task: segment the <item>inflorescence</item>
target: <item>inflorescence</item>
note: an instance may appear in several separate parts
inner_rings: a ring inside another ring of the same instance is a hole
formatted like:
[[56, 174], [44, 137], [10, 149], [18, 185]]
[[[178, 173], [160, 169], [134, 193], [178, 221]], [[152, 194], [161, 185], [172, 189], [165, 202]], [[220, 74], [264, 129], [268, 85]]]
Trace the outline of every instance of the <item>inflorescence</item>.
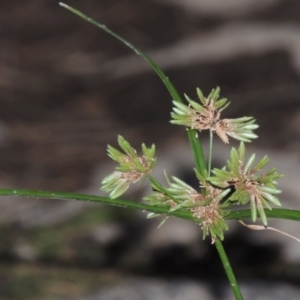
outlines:
[[[225, 98], [219, 99], [220, 88], [215, 88], [206, 99], [199, 88], [197, 92], [200, 103], [195, 102], [185, 95], [188, 105], [174, 101], [171, 123], [187, 127], [191, 130], [209, 130], [219, 136], [224, 143], [229, 143], [229, 136], [241, 141], [239, 148], [232, 148], [227, 165], [221, 169], [212, 169], [212, 176], [205, 171], [203, 176], [195, 169], [196, 176], [199, 181], [199, 190], [195, 189], [177, 177], [172, 176], [170, 180], [166, 172], [165, 175], [168, 186], [164, 187], [150, 176], [156, 162], [154, 144], [149, 149], [142, 143], [142, 156], [138, 155], [136, 151], [122, 136], [118, 136], [118, 143], [124, 153], [108, 145], [108, 156], [120, 164], [114, 172], [102, 180], [102, 190], [109, 193], [110, 198], [116, 198], [120, 196], [128, 189], [131, 184], [141, 182], [144, 178], [149, 178], [154, 192], [143, 199], [151, 205], [161, 207], [168, 207], [170, 213], [176, 210], [182, 210], [189, 211], [193, 217], [198, 218], [203, 232], [203, 238], [210, 234], [213, 243], [217, 237], [222, 240], [224, 236], [224, 230], [228, 229], [225, 219], [233, 205], [244, 205], [250, 203], [251, 215], [254, 223], [257, 218], [257, 211], [265, 227], [268, 223], [264, 209], [271, 209], [270, 204], [281, 205], [276, 195], [282, 192], [275, 187], [276, 179], [283, 177], [276, 172], [275, 168], [271, 169], [265, 173], [260, 173], [267, 164], [269, 159], [265, 155], [253, 168], [255, 153], [245, 162], [245, 142], [249, 142], [258, 136], [252, 132], [258, 128], [253, 117], [244, 117], [233, 119], [221, 119], [221, 112], [230, 104]], [[148, 217], [157, 215], [152, 212]]]

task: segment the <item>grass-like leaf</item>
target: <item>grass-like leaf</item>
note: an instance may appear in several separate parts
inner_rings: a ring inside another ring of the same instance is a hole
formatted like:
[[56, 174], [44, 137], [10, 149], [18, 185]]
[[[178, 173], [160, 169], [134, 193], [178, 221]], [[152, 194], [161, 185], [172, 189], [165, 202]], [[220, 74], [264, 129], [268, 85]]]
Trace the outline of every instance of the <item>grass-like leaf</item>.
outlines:
[[[64, 3], [60, 2], [59, 5], [65, 8], [78, 16], [88, 22], [107, 32], [109, 34], [120, 41], [128, 47], [132, 49], [137, 55], [139, 55], [150, 65], [160, 78], [167, 88], [172, 98], [179, 103], [183, 103], [182, 99], [174, 86], [169, 79], [165, 74], [151, 58], [144, 52], [126, 40], [110, 29], [106, 26], [96, 21], [74, 8]], [[204, 155], [201, 143], [196, 137], [196, 131], [192, 130], [188, 130], [188, 137], [190, 142], [194, 157], [197, 170], [202, 174], [204, 174], [207, 167], [206, 166]]]

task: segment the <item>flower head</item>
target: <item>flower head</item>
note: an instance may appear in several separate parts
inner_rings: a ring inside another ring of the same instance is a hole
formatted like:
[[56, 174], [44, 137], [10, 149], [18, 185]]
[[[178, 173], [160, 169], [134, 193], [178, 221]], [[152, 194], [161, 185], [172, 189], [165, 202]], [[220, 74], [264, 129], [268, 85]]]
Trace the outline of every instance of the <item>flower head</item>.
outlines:
[[[173, 176], [172, 178], [172, 182], [167, 178], [170, 187], [167, 189], [168, 195], [162, 191], [156, 191], [143, 199], [154, 205], [170, 207], [170, 212], [182, 209], [187, 209], [192, 213], [194, 217], [200, 219], [200, 224], [203, 231], [203, 238], [210, 234], [213, 242], [218, 236], [221, 240], [224, 238], [223, 231], [228, 229], [227, 225], [223, 217], [228, 213], [225, 209], [225, 205], [221, 204], [221, 202], [226, 195], [230, 192], [230, 188], [226, 190], [215, 188], [208, 182], [207, 182], [196, 172], [198, 178], [200, 182], [200, 186], [205, 189], [206, 193], [204, 194], [198, 192], [192, 187], [178, 178]], [[171, 195], [172, 199], [168, 196]]]
[[213, 129], [221, 139], [224, 143], [229, 143], [228, 135], [235, 139], [245, 142], [251, 142], [251, 139], [258, 138], [256, 137], [258, 136], [251, 131], [259, 127], [256, 123], [255, 125], [255, 121], [256, 120], [251, 117], [240, 117], [242, 118], [230, 119], [222, 119], [215, 123], [215, 125]]
[[255, 159], [255, 154], [252, 155], [246, 163], [245, 160], [245, 147], [242, 141], [238, 149], [232, 148], [229, 161], [227, 163], [228, 171], [225, 167], [222, 169], [215, 169], [211, 172], [216, 176], [207, 179], [213, 184], [218, 187], [225, 188], [231, 187], [234, 191], [227, 200], [237, 204], [245, 204], [250, 202], [250, 204], [252, 219], [255, 222], [257, 218], [257, 210], [264, 225], [267, 225], [267, 219], [263, 208], [271, 209], [270, 203], [277, 205], [281, 205], [279, 200], [275, 195], [282, 192], [275, 187], [276, 182], [275, 180], [282, 177], [282, 175], [277, 173], [275, 168], [271, 169], [266, 174], [261, 174], [259, 173], [268, 162], [269, 160], [267, 156], [262, 158], [255, 167], [252, 167]]
[[225, 144], [229, 142], [228, 136], [244, 142], [250, 142], [252, 138], [257, 138], [257, 135], [252, 132], [254, 129], [259, 128], [252, 117], [245, 117], [234, 119], [220, 119], [221, 113], [231, 103], [225, 98], [219, 99], [220, 87], [215, 89], [214, 88], [207, 98], [204, 97], [200, 89], [197, 89], [197, 93], [200, 100], [200, 104], [192, 100], [185, 94], [185, 97], [189, 104], [188, 106], [179, 102], [173, 101], [174, 106], [173, 111], [171, 114], [173, 120], [169, 121], [173, 124], [182, 125], [199, 131], [206, 130], [210, 130], [216, 133], [222, 140]]
[[120, 164], [113, 173], [103, 179], [101, 189], [106, 192], [110, 192], [110, 198], [116, 198], [123, 194], [129, 187], [131, 183], [136, 183], [140, 181], [152, 171], [155, 165], [156, 160], [154, 156], [155, 152], [155, 147], [153, 144], [151, 148], [147, 148], [143, 143], [142, 148], [143, 155], [138, 157], [136, 150], [132, 148], [130, 144], [121, 136], [118, 136], [118, 141], [119, 145], [125, 153], [125, 154], [116, 149], [109, 145], [108, 148], [108, 156]]

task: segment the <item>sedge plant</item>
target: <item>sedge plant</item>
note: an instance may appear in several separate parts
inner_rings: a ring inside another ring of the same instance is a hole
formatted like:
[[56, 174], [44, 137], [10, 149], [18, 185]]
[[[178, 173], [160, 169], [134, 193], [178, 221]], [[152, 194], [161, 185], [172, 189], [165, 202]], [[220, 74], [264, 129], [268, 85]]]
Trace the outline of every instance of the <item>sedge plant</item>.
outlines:
[[[103, 179], [101, 189], [109, 194], [109, 197], [70, 193], [59, 193], [42, 191], [7, 189], [0, 189], [0, 196], [12, 196], [85, 201], [90, 201], [112, 205], [148, 211], [148, 218], [164, 215], [168, 217], [173, 216], [190, 220], [200, 225], [203, 235], [203, 239], [209, 238], [216, 247], [223, 265], [235, 298], [239, 300], [243, 298], [222, 243], [225, 237], [225, 233], [228, 229], [227, 220], [232, 219], [240, 220], [251, 217], [254, 223], [259, 217], [266, 228], [268, 223], [268, 218], [279, 218], [300, 221], [300, 211], [271, 207], [281, 205], [278, 195], [281, 191], [276, 187], [277, 181], [282, 175], [278, 173], [275, 168], [265, 170], [269, 160], [267, 156], [257, 159], [254, 153], [246, 160], [246, 145], [258, 136], [254, 132], [258, 127], [255, 119], [249, 115], [234, 119], [222, 118], [222, 113], [230, 104], [226, 98], [221, 97], [221, 91], [219, 87], [214, 88], [206, 97], [198, 87], [197, 91], [198, 99], [193, 101], [187, 94], [182, 98], [166, 75], [149, 56], [105, 26], [99, 23], [64, 3], [59, 4], [85, 20], [105, 31], [129, 47], [149, 63], [165, 85], [173, 100], [173, 109], [170, 122], [175, 125], [185, 126], [195, 162], [194, 172], [199, 182], [199, 188], [195, 189], [179, 178], [169, 175], [165, 170], [166, 186], [159, 182], [151, 174], [157, 162], [155, 154], [155, 145], [148, 147], [142, 143], [140, 152], [133, 148], [125, 138], [118, 135], [119, 150], [109, 145], [107, 149], [108, 156], [118, 164], [115, 170]], [[215, 135], [227, 145], [233, 139], [240, 141], [239, 147], [231, 149], [230, 156], [225, 167], [211, 169], [213, 139]], [[130, 186], [141, 182], [150, 184], [153, 191], [140, 202], [120, 199]], [[209, 134], [209, 157], [205, 159], [199, 134], [205, 131]], [[232, 209], [239, 204], [242, 210]]]

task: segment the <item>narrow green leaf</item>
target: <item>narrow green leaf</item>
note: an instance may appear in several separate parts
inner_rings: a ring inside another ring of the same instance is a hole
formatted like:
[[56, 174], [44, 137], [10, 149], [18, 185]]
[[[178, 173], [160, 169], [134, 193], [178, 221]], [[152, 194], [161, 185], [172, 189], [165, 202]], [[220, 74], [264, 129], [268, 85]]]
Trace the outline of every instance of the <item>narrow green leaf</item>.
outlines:
[[[269, 210], [265, 211], [267, 217], [269, 218], [284, 219], [289, 220], [296, 221], [300, 222], [300, 210], [296, 210], [279, 208], [274, 208], [270, 211]], [[245, 209], [243, 210], [231, 211], [226, 217], [226, 219], [234, 219], [238, 220], [247, 218], [251, 217], [251, 213], [249, 209]]]
[[145, 53], [117, 34], [106, 26], [102, 24], [101, 24], [74, 8], [64, 3], [58, 3], [63, 7], [90, 23], [105, 31], [112, 36], [120, 41], [128, 47], [132, 49], [136, 54], [141, 56], [154, 70], [158, 75], [166, 86], [173, 99], [179, 102], [183, 102], [181, 98], [173, 85], [170, 81], [169, 79], [153, 60]]
[[199, 139], [197, 137], [197, 132], [194, 130], [188, 130], [188, 135], [190, 143], [191, 144], [195, 162], [197, 171], [199, 172], [199, 174], [205, 178], [207, 175], [207, 168], [205, 160], [205, 158], [202, 146]]

